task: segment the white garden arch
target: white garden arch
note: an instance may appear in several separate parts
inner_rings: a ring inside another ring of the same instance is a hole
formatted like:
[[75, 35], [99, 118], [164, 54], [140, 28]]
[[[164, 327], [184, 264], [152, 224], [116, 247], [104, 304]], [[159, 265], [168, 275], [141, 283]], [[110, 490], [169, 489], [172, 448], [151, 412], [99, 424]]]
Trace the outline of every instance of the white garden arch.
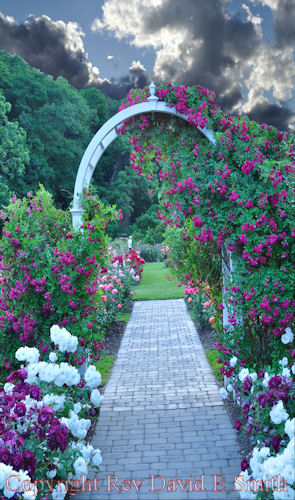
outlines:
[[[98, 131], [93, 138], [86, 149], [81, 161], [76, 178], [74, 191], [73, 208], [71, 208], [73, 227], [79, 229], [82, 223], [82, 212], [81, 201], [83, 190], [89, 187], [94, 171], [99, 160], [107, 148], [116, 138], [119, 135], [118, 130], [124, 121], [134, 116], [149, 113], [164, 113], [172, 115], [188, 121], [187, 115], [180, 113], [169, 103], [162, 101], [155, 95], [156, 87], [152, 81], [149, 87], [150, 95], [145, 102], [140, 103], [127, 108], [119, 112], [108, 120]], [[232, 264], [229, 252], [223, 251], [223, 262], [222, 267], [223, 283], [224, 285], [232, 270]], [[202, 128], [198, 126], [197, 128], [208, 140], [214, 144], [216, 143], [213, 132], [205, 127]], [[228, 312], [226, 304], [223, 298], [224, 311], [223, 312], [223, 320], [224, 326], [229, 326], [228, 319]]]
[[[155, 93], [156, 87], [152, 81], [149, 88], [150, 94], [146, 102], [140, 103], [127, 108], [121, 111], [109, 119], [98, 131], [89, 144], [82, 158], [76, 178], [74, 192], [74, 198], [73, 207], [71, 211], [72, 215], [73, 225], [76, 228], [80, 228], [82, 219], [81, 197], [84, 189], [88, 189], [96, 166], [100, 158], [109, 145], [115, 140], [118, 135], [118, 130], [124, 121], [136, 115], [150, 113], [164, 113], [176, 116], [188, 121], [187, 116], [176, 111], [175, 107], [171, 107], [171, 104], [159, 100]], [[210, 142], [216, 143], [213, 132], [205, 128], [196, 127]]]

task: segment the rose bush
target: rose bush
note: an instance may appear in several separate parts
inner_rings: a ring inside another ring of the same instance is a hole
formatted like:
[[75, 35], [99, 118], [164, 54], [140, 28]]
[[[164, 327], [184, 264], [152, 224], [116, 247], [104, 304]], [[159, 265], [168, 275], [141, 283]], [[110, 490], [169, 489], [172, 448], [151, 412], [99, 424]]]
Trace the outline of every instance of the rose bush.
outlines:
[[107, 242], [106, 229], [110, 221], [119, 215], [113, 207], [105, 207], [95, 196], [88, 193], [83, 200], [84, 211], [83, 216], [83, 231], [73, 231], [70, 212], [55, 209], [50, 195], [41, 187], [35, 197], [30, 194], [20, 201], [14, 197], [7, 209], [0, 246], [1, 289], [0, 304], [0, 340], [3, 354], [1, 361], [3, 373], [12, 365], [16, 348], [22, 344], [33, 345], [40, 342], [44, 343], [43, 332], [47, 332], [52, 324], [58, 324], [62, 326], [69, 326], [74, 335], [92, 340], [101, 341], [104, 333], [101, 322], [104, 317], [103, 325], [107, 323], [103, 305], [99, 298], [98, 278], [107, 272]]

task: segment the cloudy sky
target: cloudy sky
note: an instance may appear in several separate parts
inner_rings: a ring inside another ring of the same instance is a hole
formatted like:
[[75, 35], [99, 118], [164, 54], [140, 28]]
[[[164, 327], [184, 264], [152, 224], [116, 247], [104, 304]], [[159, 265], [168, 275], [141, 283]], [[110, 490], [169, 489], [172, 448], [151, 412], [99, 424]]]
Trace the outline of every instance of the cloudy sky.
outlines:
[[174, 81], [188, 85], [198, 84], [211, 88], [216, 92], [218, 101], [226, 112], [247, 113], [251, 118], [274, 125], [281, 129], [295, 130], [295, 0], [87, 0], [0, 0], [0, 48], [20, 55], [30, 64], [55, 77], [62, 75], [78, 88], [96, 86], [109, 95], [120, 99], [125, 96], [130, 87], [144, 86], [152, 77], [156, 83]]

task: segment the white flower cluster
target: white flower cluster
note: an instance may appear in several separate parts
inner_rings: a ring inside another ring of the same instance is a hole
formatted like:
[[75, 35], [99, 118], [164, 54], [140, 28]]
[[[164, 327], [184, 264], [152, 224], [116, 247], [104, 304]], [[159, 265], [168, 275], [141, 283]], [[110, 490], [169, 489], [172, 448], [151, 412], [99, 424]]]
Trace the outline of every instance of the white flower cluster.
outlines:
[[65, 328], [61, 328], [57, 325], [53, 325], [50, 330], [50, 336], [52, 341], [56, 345], [57, 345], [60, 352], [74, 352], [77, 350], [78, 344], [78, 338], [70, 334]]
[[13, 384], [8, 382], [4, 384], [3, 388], [5, 393], [11, 395], [13, 391], [13, 388], [16, 386]]
[[88, 444], [86, 445], [82, 442], [80, 441], [76, 443], [71, 443], [71, 448], [74, 449], [78, 449], [82, 455], [83, 459], [88, 467], [91, 461], [94, 466], [99, 467], [102, 461], [101, 452], [98, 448], [96, 450], [92, 445]]
[[62, 410], [64, 407], [65, 401], [66, 399], [64, 394], [61, 395], [61, 396], [53, 394], [46, 394], [43, 399], [43, 401], [44, 405], [49, 406], [55, 410], [55, 411]]
[[30, 364], [26, 367], [28, 373], [27, 382], [31, 384], [38, 384], [38, 376], [40, 381], [50, 383], [52, 382], [59, 387], [62, 387], [64, 384], [70, 387], [71, 386], [79, 384], [81, 379], [79, 373], [77, 369], [71, 365], [65, 362], [60, 363], [59, 365], [45, 362], [38, 362], [40, 363]]
[[281, 336], [281, 340], [283, 344], [288, 344], [293, 342], [294, 336], [294, 335], [290, 327], [288, 327], [285, 329], [285, 333]]
[[288, 436], [290, 440], [294, 438], [295, 436], [295, 418], [291, 419], [293, 420], [288, 419], [285, 423], [285, 427], [284, 428], [285, 432]]
[[51, 352], [49, 355], [49, 359], [52, 363], [56, 362], [58, 358], [57, 359], [57, 354], [55, 352]]
[[[295, 438], [292, 438], [289, 442], [286, 448], [284, 448], [282, 453], [270, 457], [265, 460], [263, 464], [263, 470], [264, 480], [268, 477], [274, 477], [278, 475], [285, 479], [288, 484], [291, 485], [295, 482], [295, 470], [294, 466], [295, 456]], [[268, 476], [265, 475], [268, 474]]]
[[[258, 480], [266, 481], [273, 477], [281, 477], [282, 480], [281, 485], [274, 484], [274, 488], [273, 495], [275, 500], [281, 500], [285, 499], [294, 500], [295, 496], [295, 491], [291, 486], [295, 480], [295, 471], [294, 467], [295, 453], [295, 439], [293, 436], [287, 446], [281, 453], [274, 456], [270, 456], [270, 450], [267, 446], [260, 449], [254, 448], [250, 464], [252, 472], [251, 476], [257, 481]], [[241, 491], [239, 496], [243, 499], [255, 499], [257, 495], [251, 492]], [[288, 433], [286, 429], [291, 430], [291, 426], [293, 427], [292, 432], [294, 435], [294, 418], [293, 421], [288, 420], [285, 425], [285, 430]], [[247, 471], [239, 473], [243, 478], [243, 482], [246, 483], [246, 481], [251, 479]], [[285, 480], [287, 484], [287, 488], [284, 488], [283, 480]], [[255, 481], [251, 483], [255, 485]]]
[[93, 389], [90, 396], [90, 400], [94, 406], [98, 407], [103, 402], [104, 398], [100, 393], [98, 389]]
[[222, 399], [226, 399], [227, 398], [229, 393], [228, 392], [223, 386], [220, 390], [220, 395]]
[[235, 367], [238, 360], [238, 358], [234, 356], [234, 357], [231, 358], [229, 364], [230, 362], [230, 365], [231, 367]]
[[270, 416], [271, 420], [273, 423], [278, 425], [284, 421], [288, 419], [288, 414], [286, 410], [284, 408], [283, 403], [281, 400], [274, 406], [273, 406], [270, 412]]
[[288, 359], [287, 357], [283, 357], [280, 361], [279, 359], [279, 365], [283, 368], [287, 366], [288, 364]]
[[94, 365], [90, 365], [87, 369], [84, 376], [85, 381], [86, 385], [87, 386], [92, 389], [98, 387], [101, 383], [102, 381], [100, 372], [96, 369]]
[[249, 370], [247, 368], [243, 368], [239, 373], [239, 375], [238, 376], [240, 381], [243, 382], [246, 377], [249, 376]]
[[[13, 497], [16, 491], [21, 492], [23, 484], [31, 484], [31, 479], [22, 469], [17, 472], [9, 465], [7, 465], [1, 462], [0, 465], [0, 491], [3, 492], [3, 496], [8, 499]], [[33, 489], [22, 493], [22, 498], [25, 500], [33, 500], [37, 497], [34, 492], [34, 486]]]
[[83, 475], [87, 476], [88, 470], [87, 465], [84, 458], [80, 456], [74, 463], [74, 467], [75, 473], [77, 478], [80, 478], [81, 475]]
[[57, 486], [53, 489], [51, 494], [53, 500], [62, 500], [66, 497], [67, 491], [66, 485], [62, 482], [59, 482]]
[[86, 436], [92, 422], [88, 419], [83, 419], [85, 418], [80, 419], [74, 411], [70, 411], [70, 418], [63, 417], [60, 419], [62, 423], [66, 425], [73, 436], [79, 439], [84, 439]]
[[37, 348], [25, 346], [26, 347], [21, 347], [16, 351], [15, 356], [17, 360], [21, 361], [25, 361], [28, 363], [38, 363], [40, 354]]

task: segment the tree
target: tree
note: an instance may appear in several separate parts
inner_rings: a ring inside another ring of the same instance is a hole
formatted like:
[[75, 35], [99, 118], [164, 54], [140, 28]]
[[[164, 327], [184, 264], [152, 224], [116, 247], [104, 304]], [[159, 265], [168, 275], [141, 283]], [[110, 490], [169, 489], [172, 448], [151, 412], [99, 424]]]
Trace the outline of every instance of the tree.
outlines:
[[11, 104], [6, 101], [2, 93], [0, 93], [0, 205], [4, 206], [8, 204], [12, 189], [12, 186], [18, 189], [25, 189], [25, 182], [24, 178], [25, 166], [29, 161], [29, 154], [28, 147], [26, 143], [26, 134], [24, 130], [19, 127], [18, 123], [9, 121], [7, 116], [11, 108]]

